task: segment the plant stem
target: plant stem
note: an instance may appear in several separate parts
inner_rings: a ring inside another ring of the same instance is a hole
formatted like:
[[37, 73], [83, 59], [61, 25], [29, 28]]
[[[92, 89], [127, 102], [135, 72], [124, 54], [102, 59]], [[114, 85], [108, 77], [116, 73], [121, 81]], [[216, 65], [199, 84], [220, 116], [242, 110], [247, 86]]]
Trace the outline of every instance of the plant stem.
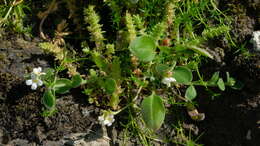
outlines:
[[13, 7], [13, 5], [11, 6], [10, 7], [8, 11], [3, 19], [6, 20], [8, 17]]

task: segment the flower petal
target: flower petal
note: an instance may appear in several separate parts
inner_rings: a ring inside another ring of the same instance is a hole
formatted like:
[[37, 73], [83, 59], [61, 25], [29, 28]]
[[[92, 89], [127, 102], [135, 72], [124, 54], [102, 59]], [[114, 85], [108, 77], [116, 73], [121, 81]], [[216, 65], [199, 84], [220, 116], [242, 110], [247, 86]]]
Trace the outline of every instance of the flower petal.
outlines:
[[169, 82], [167, 78], [163, 78], [162, 81], [163, 84], [168, 84]]
[[32, 90], [36, 90], [37, 88], [37, 83], [32, 83], [31, 88]]
[[38, 72], [38, 68], [33, 68], [33, 72], [34, 74], [38, 74], [39, 70]]
[[176, 82], [176, 79], [172, 77], [170, 77], [169, 80], [171, 82]]
[[38, 71], [41, 72], [42, 72], [42, 68], [40, 67], [38, 67]]
[[112, 124], [113, 123], [108, 123], [107, 126], [111, 126]]
[[107, 125], [111, 123], [109, 120], [104, 120], [103, 123], [105, 125]]
[[26, 80], [26, 85], [29, 85], [27, 86], [32, 85], [33, 81], [30, 79], [28, 80]]
[[38, 86], [42, 86], [43, 84], [42, 80], [37, 80], [37, 84]]
[[41, 73], [42, 69], [41, 67], [37, 67], [39, 68], [34, 68], [33, 71], [34, 74], [39, 75]]
[[102, 115], [103, 116], [99, 116], [98, 119], [100, 121], [104, 121], [104, 116]]

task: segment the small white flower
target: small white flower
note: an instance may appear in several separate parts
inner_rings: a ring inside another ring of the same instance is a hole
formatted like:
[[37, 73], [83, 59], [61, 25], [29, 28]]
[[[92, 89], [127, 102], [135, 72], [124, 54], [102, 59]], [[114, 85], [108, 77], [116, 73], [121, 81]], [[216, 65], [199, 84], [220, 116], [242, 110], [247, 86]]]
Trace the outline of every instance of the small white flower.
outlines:
[[39, 79], [28, 79], [30, 80], [26, 80], [26, 85], [31, 86], [32, 91], [33, 90], [36, 90], [37, 88], [37, 86], [42, 86], [43, 84], [43, 82]]
[[45, 75], [47, 73], [42, 72], [42, 68], [40, 67], [36, 68], [34, 68], [32, 74], [37, 75], [35, 76]]
[[115, 121], [114, 117], [114, 113], [110, 111], [103, 111], [103, 114], [102, 115], [98, 117], [99, 122], [103, 125], [111, 126], [114, 121]]
[[41, 75], [45, 75], [44, 71], [43, 73], [41, 67], [37, 67], [39, 68], [34, 68], [32, 73], [31, 74], [31, 79], [27, 80], [26, 81], [26, 85], [31, 86], [32, 91], [33, 90], [36, 90], [38, 86], [42, 86], [43, 84], [42, 80], [40, 79]]
[[172, 82], [176, 82], [176, 79], [172, 77], [165, 77], [162, 79], [162, 83], [168, 85], [166, 86], [170, 87]]

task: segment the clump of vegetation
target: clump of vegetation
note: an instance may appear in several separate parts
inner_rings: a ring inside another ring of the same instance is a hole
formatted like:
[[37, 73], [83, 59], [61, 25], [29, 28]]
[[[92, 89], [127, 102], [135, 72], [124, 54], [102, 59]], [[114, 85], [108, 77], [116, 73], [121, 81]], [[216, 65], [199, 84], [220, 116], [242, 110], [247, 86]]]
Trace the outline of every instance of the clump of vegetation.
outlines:
[[27, 15], [26, 16], [26, 11], [30, 12], [29, 2], [27, 2], [27, 3], [22, 0], [4, 0], [0, 2], [0, 26], [3, 27], [8, 28], [16, 32], [23, 33], [29, 33], [31, 32], [31, 28], [29, 26], [25, 26], [24, 20], [25, 22]]
[[[132, 0], [128, 1], [112, 0], [104, 0], [100, 6], [94, 2], [87, 2], [79, 1], [82, 5], [78, 10], [76, 4], [73, 0], [57, 2], [53, 0], [42, 17], [40, 29], [41, 36], [45, 39], [45, 42], [39, 44], [46, 52], [54, 55], [60, 65], [54, 69], [46, 70], [44, 75], [40, 78], [45, 87], [45, 91], [43, 95], [42, 102], [46, 109], [43, 113], [44, 116], [51, 116], [56, 110], [56, 96], [67, 93], [73, 88], [79, 88], [86, 96], [88, 102], [102, 108], [103, 112], [99, 118], [101, 124], [111, 126], [114, 121], [114, 117], [123, 111], [128, 114], [126, 122], [122, 123], [125, 127], [127, 133], [131, 132], [136, 133], [139, 137], [140, 143], [148, 145], [154, 140], [158, 138], [155, 132], [161, 127], [164, 122], [165, 116], [170, 110], [164, 106], [169, 103], [172, 107], [181, 106], [187, 109], [187, 112], [191, 119], [199, 121], [205, 119], [205, 114], [198, 112], [199, 105], [194, 104], [198, 95], [196, 87], [201, 85], [213, 94], [212, 88], [217, 88], [222, 92], [228, 87], [236, 89], [240, 88], [235, 80], [227, 72], [224, 78], [219, 71], [214, 73], [210, 79], [204, 79], [199, 70], [202, 60], [207, 59], [215, 59], [213, 54], [205, 48], [208, 41], [217, 37], [225, 38], [232, 46], [233, 42], [229, 34], [230, 28], [229, 18], [225, 16], [222, 12], [218, 10], [213, 0], [203, 0], [199, 1], [193, 0], [155, 0], [151, 1], [145, 0]], [[43, 23], [48, 15], [55, 12], [59, 13], [62, 2], [67, 2], [71, 4], [67, 10], [71, 15], [62, 17], [60, 22], [57, 24], [57, 28], [52, 38], [46, 36], [42, 31]], [[76, 46], [81, 46], [81, 48], [74, 48], [74, 51], [69, 50], [69, 42], [79, 31], [87, 34], [83, 37], [78, 38]], [[180, 130], [179, 136], [185, 137], [181, 143], [192, 145], [196, 144]], [[68, 78], [60, 77], [60, 72], [67, 69], [69, 76]], [[16, 12], [11, 13], [3, 18], [10, 23], [12, 19], [9, 15], [17, 13]], [[73, 30], [74, 22], [81, 29], [74, 32]], [[173, 140], [160, 140], [158, 141], [177, 143]], [[8, 9], [20, 6], [13, 3]], [[111, 13], [102, 12], [103, 7]], [[72, 16], [75, 21], [71, 24], [69, 23]], [[80, 18], [84, 18], [84, 22], [80, 23]], [[34, 75], [30, 81], [36, 81]], [[33, 85], [31, 89], [36, 89]], [[20, 20], [24, 18], [19, 16]], [[77, 15], [75, 11], [79, 11]]]

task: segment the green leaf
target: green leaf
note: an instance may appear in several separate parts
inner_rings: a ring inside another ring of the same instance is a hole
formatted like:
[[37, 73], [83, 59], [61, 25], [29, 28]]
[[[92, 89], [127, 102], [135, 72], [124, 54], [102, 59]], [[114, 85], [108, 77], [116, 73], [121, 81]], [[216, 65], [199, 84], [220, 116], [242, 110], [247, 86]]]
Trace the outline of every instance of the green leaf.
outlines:
[[163, 46], [159, 46], [157, 47], [161, 50], [160, 51], [165, 53], [168, 54], [173, 53], [171, 51], [171, 47]]
[[147, 81], [144, 81], [139, 78], [132, 76], [131, 77], [132, 81], [134, 81], [134, 82], [137, 86], [141, 86], [145, 87], [149, 84], [148, 83]]
[[211, 84], [216, 85], [216, 84], [219, 79], [219, 71], [217, 72], [215, 72], [212, 76], [210, 80], [209, 79], [208, 84]]
[[44, 93], [42, 100], [42, 102], [47, 109], [51, 109], [55, 107], [56, 101], [56, 99], [51, 90], [46, 90]]
[[217, 83], [218, 86], [220, 90], [224, 91], [225, 89], [225, 84], [222, 78], [219, 78], [219, 79]]
[[173, 76], [176, 80], [178, 83], [186, 84], [191, 82], [193, 78], [191, 70], [185, 67], [184, 67], [178, 66], [180, 67], [176, 67], [173, 72]]
[[79, 74], [75, 75], [74, 75], [71, 80], [72, 80], [71, 88], [75, 88], [79, 86], [84, 83], [84, 81]]
[[190, 101], [192, 101], [194, 99], [196, 99], [194, 98], [198, 95], [197, 94], [195, 87], [192, 85], [188, 87], [185, 94], [185, 98], [186, 98]]
[[53, 88], [55, 91], [55, 93], [63, 94], [68, 92], [72, 87], [72, 83], [69, 79], [64, 78], [56, 80], [55, 84], [54, 84]]
[[113, 78], [117, 80], [120, 80], [121, 76], [121, 70], [120, 63], [121, 63], [119, 58], [115, 58], [112, 63], [111, 67], [111, 71], [110, 76]]
[[164, 120], [165, 116], [165, 108], [162, 100], [160, 96], [156, 95], [153, 93], [152, 95], [144, 99], [142, 102], [141, 109], [142, 107], [142, 116], [148, 128], [154, 130], [154, 131], [160, 128]]
[[119, 95], [115, 93], [114, 92], [110, 98], [109, 105], [109, 106], [113, 107], [111, 108], [115, 110], [118, 109], [118, 105], [120, 101], [119, 96]]
[[168, 65], [162, 64], [158, 64], [154, 67], [155, 73], [156, 75], [160, 76], [164, 76], [166, 72], [167, 73], [169, 70], [170, 72], [170, 67]]
[[106, 60], [101, 54], [97, 52], [93, 52], [92, 55], [93, 60], [97, 66], [98, 67], [100, 67], [98, 68], [106, 72], [108, 67], [108, 64]]
[[140, 36], [142, 37], [138, 37], [131, 42], [129, 47], [132, 54], [137, 57], [140, 61], [147, 62], [152, 61], [154, 58], [156, 53], [155, 51], [156, 47], [156, 43], [155, 42], [151, 37], [147, 36]]
[[115, 93], [113, 92], [116, 90], [117, 84], [116, 86], [116, 81], [114, 79], [110, 78], [106, 79], [104, 84], [106, 92], [109, 94]]
[[212, 59], [214, 59], [214, 57], [204, 49], [200, 48], [196, 46], [188, 46], [188, 48], [204, 56], [208, 57]]
[[234, 78], [230, 77], [230, 76], [229, 72], [226, 72], [227, 81], [226, 85], [230, 86], [234, 86], [236, 82], [236, 80]]

